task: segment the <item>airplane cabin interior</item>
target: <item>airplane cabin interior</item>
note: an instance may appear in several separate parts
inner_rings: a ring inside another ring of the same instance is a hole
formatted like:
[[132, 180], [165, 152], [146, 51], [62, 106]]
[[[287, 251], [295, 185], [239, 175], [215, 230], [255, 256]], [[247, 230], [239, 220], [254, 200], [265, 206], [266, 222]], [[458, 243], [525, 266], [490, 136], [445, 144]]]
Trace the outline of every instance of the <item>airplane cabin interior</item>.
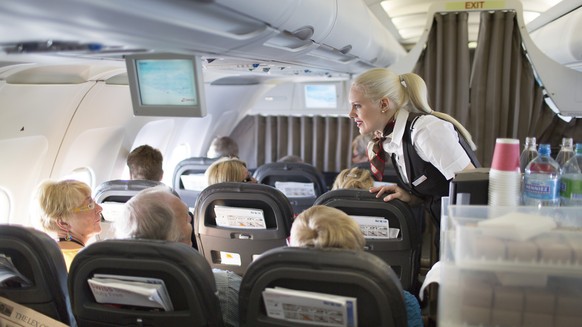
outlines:
[[[582, 0], [467, 1], [387, 0], [175, 0], [77, 1], [7, 0], [0, 2], [0, 236], [0, 263], [10, 256], [21, 273], [43, 288], [41, 305], [30, 291], [15, 291], [0, 278], [0, 320], [12, 321], [5, 305], [23, 305], [68, 326], [161, 326], [170, 321], [177, 326], [226, 326], [213, 292], [211, 268], [230, 270], [242, 277], [240, 326], [297, 326], [297, 319], [268, 317], [267, 295], [256, 290], [280, 287], [333, 294], [340, 288], [359, 301], [355, 319], [343, 299], [341, 316], [352, 320], [321, 325], [332, 326], [402, 326], [406, 311], [395, 295], [410, 290], [419, 300], [424, 326], [582, 326], [582, 240], [579, 207], [550, 208], [487, 206], [487, 192], [498, 139], [519, 139], [520, 153], [527, 137], [535, 137], [538, 144], [550, 144], [552, 158], [560, 151], [563, 138], [582, 144]], [[415, 73], [427, 82], [429, 106], [456, 119], [470, 132], [481, 167], [476, 175], [462, 175], [451, 182], [450, 197], [445, 198], [439, 227], [423, 210], [399, 201], [383, 203], [365, 191], [331, 191], [337, 173], [352, 166], [352, 140], [361, 133], [348, 115], [351, 105], [348, 92], [355, 76], [376, 67], [388, 68], [398, 74]], [[146, 143], [163, 153], [163, 183], [190, 208], [193, 249], [164, 242], [144, 243], [130, 255], [130, 240], [112, 241], [114, 218], [134, 194], [160, 183], [132, 183], [126, 161], [131, 150]], [[94, 191], [95, 203], [103, 207], [102, 231], [66, 275], [59, 257], [55, 265], [30, 258], [59, 250], [45, 245], [35, 195], [39, 183], [48, 180], [81, 180]], [[378, 217], [387, 230], [398, 229], [401, 234], [391, 239], [366, 238], [365, 256], [308, 249], [285, 249], [294, 217], [313, 205], [331, 206], [352, 215]], [[96, 302], [85, 279], [98, 274], [140, 275], [135, 265], [148, 265], [143, 277], [165, 281], [174, 303], [173, 314], [162, 309], [133, 311]], [[258, 184], [229, 183], [207, 186], [204, 171], [216, 160], [206, 157], [212, 140], [225, 135], [237, 141], [240, 158]], [[264, 213], [261, 229], [230, 229], [219, 226], [215, 207], [257, 208]], [[308, 183], [314, 188], [290, 196], [281, 188], [284, 183]], [[277, 162], [288, 155], [301, 159], [300, 163]], [[164, 91], [182, 94], [178, 102], [165, 96]], [[489, 217], [518, 217], [499, 224]], [[191, 281], [196, 274], [206, 274], [203, 281]], [[420, 291], [423, 280], [435, 283]]]

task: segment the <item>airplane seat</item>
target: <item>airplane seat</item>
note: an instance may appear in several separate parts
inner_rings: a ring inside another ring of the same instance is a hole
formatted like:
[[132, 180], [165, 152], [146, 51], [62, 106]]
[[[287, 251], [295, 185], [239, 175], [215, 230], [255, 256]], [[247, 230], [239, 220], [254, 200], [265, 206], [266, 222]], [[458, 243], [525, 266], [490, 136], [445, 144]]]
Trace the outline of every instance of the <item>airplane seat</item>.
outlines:
[[[114, 233], [113, 224], [118, 216], [121, 212], [121, 206], [139, 192], [147, 188], [162, 185], [166, 185], [160, 182], [149, 180], [110, 180], [102, 183], [95, 189], [94, 194], [95, 202], [99, 204], [103, 207], [102, 218], [102, 231], [95, 239], [100, 240], [114, 238]], [[171, 191], [178, 197], [178, 193], [173, 190]]]
[[[415, 294], [419, 286], [418, 275], [420, 267], [421, 239], [420, 223], [409, 206], [400, 200], [393, 200], [385, 203], [381, 198], [376, 198], [374, 194], [366, 190], [352, 189], [341, 189], [330, 191], [322, 195], [315, 201], [315, 205], [324, 205], [337, 208], [357, 219], [361, 226], [363, 225], [358, 219], [382, 219], [382, 224], [371, 223], [368, 230], [363, 230], [366, 240], [366, 252], [376, 255], [389, 264], [399, 277], [403, 288]], [[393, 229], [400, 229], [397, 236], [387, 234], [397, 232]]]
[[[259, 183], [273, 186], [281, 190], [287, 196], [293, 207], [295, 215], [312, 206], [317, 197], [328, 191], [324, 175], [313, 166], [306, 163], [290, 163], [276, 162], [274, 163], [267, 163], [260, 166], [255, 170], [253, 176]], [[288, 183], [300, 183], [292, 185]]]
[[[140, 191], [147, 188], [162, 185], [166, 185], [161, 182], [146, 180], [111, 180], [102, 183], [95, 189], [94, 193], [95, 201], [100, 204], [102, 203], [109, 202], [125, 203], [132, 197]], [[172, 191], [175, 195], [179, 196], [178, 193], [173, 190]]]
[[[89, 245], [75, 257], [71, 265], [68, 282], [73, 312], [80, 327], [91, 326], [223, 326], [222, 314], [213, 273], [203, 256], [194, 249], [182, 243], [155, 240], [126, 239], [122, 240], [107, 240]], [[152, 309], [143, 306], [124, 305], [107, 303], [98, 303], [87, 280], [94, 278], [96, 274], [111, 275], [162, 280], [174, 310]]]
[[55, 240], [44, 232], [28, 227], [13, 225], [0, 225], [0, 259], [10, 260], [20, 273], [31, 282], [31, 285], [26, 285], [10, 283], [0, 283], [0, 296], [34, 310], [70, 326], [77, 326], [71, 308], [67, 286], [67, 270], [63, 255]]
[[[264, 289], [277, 287], [287, 289], [312, 292], [356, 298], [357, 326], [407, 326], [407, 315], [403, 298], [403, 292], [398, 278], [388, 264], [377, 257], [365, 252], [331, 248], [323, 249], [296, 247], [279, 247], [265, 253], [250, 265], [241, 283], [239, 294], [239, 314], [241, 326], [304, 326], [296, 322], [273, 318], [267, 315], [263, 295]], [[311, 308], [298, 308], [307, 315]], [[348, 326], [356, 326], [348, 322]]]
[[173, 177], [173, 188], [187, 205], [191, 208], [195, 207], [196, 200], [201, 191], [206, 187], [207, 182], [204, 174], [206, 170], [217, 158], [197, 157], [190, 157], [179, 162], [176, 166]]
[[271, 186], [253, 183], [229, 183], [212, 184], [200, 193], [194, 212], [194, 233], [199, 251], [203, 254], [212, 267], [232, 271], [242, 276], [251, 262], [262, 253], [273, 248], [286, 245], [286, 241], [289, 235], [293, 217], [293, 210], [289, 201], [283, 193]]

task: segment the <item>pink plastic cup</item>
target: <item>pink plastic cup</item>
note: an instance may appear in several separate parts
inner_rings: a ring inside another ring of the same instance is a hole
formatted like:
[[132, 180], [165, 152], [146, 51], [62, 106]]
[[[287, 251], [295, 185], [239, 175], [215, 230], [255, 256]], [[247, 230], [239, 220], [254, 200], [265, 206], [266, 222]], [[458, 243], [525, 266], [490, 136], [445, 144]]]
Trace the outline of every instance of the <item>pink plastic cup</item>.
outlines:
[[520, 150], [519, 139], [497, 138], [493, 156], [491, 168], [501, 171], [515, 171], [519, 172], [520, 168]]

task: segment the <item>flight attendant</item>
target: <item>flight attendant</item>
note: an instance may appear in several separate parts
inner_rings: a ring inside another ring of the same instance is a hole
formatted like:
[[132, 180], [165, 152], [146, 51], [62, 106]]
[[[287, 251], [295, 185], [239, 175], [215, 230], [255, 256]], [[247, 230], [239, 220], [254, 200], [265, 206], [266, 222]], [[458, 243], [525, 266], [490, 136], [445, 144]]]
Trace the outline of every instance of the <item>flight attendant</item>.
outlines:
[[[368, 145], [368, 153], [372, 172], [378, 181], [382, 179], [384, 165], [387, 160], [392, 160], [400, 182], [396, 185], [372, 187], [370, 191], [375, 193], [385, 201], [397, 199], [413, 204], [425, 203], [436, 223], [438, 228], [440, 224], [440, 198], [448, 194], [450, 180], [458, 172], [475, 168], [472, 162], [474, 145], [469, 134], [461, 124], [448, 115], [433, 111], [428, 104], [426, 86], [421, 77], [413, 73], [399, 75], [385, 68], [376, 68], [367, 71], [356, 77], [350, 89], [349, 98], [351, 105], [349, 116], [356, 124], [361, 135], [372, 134], [373, 138]], [[469, 155], [460, 141], [470, 144]], [[463, 136], [461, 141], [458, 133]]]

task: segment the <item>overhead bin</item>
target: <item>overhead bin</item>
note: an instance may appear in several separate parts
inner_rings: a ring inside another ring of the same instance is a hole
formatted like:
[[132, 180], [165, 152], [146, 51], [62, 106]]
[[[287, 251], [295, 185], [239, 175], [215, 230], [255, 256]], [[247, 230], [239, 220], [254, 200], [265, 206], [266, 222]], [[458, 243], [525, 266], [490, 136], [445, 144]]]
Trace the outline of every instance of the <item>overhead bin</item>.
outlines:
[[[345, 1], [339, 0], [337, 3], [337, 16], [333, 27], [330, 32], [320, 43], [336, 49], [345, 54], [351, 55], [376, 66], [386, 66], [392, 63], [399, 57], [405, 55], [405, 52], [401, 45], [394, 39], [371, 12], [363, 1]], [[385, 54], [391, 54], [389, 57]]]
[[541, 27], [530, 33], [531, 38], [540, 50], [549, 57], [558, 62], [572, 68], [582, 71], [582, 38], [579, 31], [582, 31], [582, 6], [576, 10], [569, 13]]
[[318, 47], [320, 42], [328, 35], [334, 24], [336, 17], [336, 0], [320, 0], [316, 1], [304, 0], [282, 0], [275, 2], [271, 0], [251, 0], [247, 1], [229, 0], [216, 0], [216, 3], [239, 13], [250, 16], [277, 30], [269, 39], [251, 43], [230, 51], [228, 55], [239, 55], [246, 56], [253, 54], [260, 59], [270, 59], [285, 60], [296, 59]]
[[[275, 1], [271, 0], [214, 0], [219, 4], [255, 18], [281, 31], [287, 31], [301, 39], [310, 39], [317, 43], [321, 42], [328, 36], [336, 21], [338, 4], [336, 0], [279, 0]], [[359, 2], [361, 1], [340, 1], [343, 2]]]
[[217, 4], [238, 12], [256, 18], [281, 32], [262, 44], [255, 43], [234, 50], [232, 54], [255, 52], [261, 57], [277, 54], [282, 55], [277, 59], [295, 58], [303, 61], [307, 64], [329, 63], [343, 70], [357, 62], [366, 62], [365, 67], [382, 66], [388, 66], [406, 54], [405, 50], [383, 26], [371, 12], [363, 1], [327, 0], [283, 0], [277, 1], [275, 6], [272, 0], [251, 0], [247, 1], [229, 0], [214, 0]]

